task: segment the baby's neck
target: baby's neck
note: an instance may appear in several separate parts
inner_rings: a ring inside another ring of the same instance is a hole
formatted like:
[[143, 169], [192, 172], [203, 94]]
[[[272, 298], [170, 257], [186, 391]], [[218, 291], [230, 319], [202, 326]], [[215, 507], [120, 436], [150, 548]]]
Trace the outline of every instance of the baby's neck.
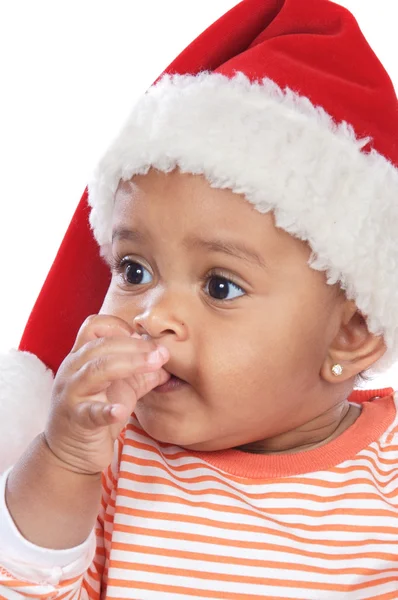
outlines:
[[300, 426], [293, 430], [268, 439], [244, 445], [237, 449], [250, 453], [257, 454], [285, 454], [301, 452], [316, 448], [327, 444], [339, 436], [355, 422], [361, 412], [361, 408], [357, 405], [351, 404], [347, 401], [336, 406], [304, 425]]

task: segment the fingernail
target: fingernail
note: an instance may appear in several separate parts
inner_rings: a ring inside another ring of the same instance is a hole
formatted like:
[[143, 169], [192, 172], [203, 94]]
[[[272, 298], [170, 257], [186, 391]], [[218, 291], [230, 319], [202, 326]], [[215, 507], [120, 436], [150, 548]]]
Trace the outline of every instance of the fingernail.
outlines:
[[157, 350], [153, 351], [147, 355], [147, 362], [150, 364], [155, 364], [161, 361], [162, 356], [158, 348]]
[[158, 353], [159, 352], [162, 359], [167, 359], [169, 358], [169, 354], [168, 349], [162, 346], [158, 346], [157, 351], [158, 349]]

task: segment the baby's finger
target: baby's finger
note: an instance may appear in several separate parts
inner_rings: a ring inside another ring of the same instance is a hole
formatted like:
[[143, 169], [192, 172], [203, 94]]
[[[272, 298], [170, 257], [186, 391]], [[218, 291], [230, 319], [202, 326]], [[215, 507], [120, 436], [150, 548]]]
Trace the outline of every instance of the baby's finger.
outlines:
[[[135, 402], [130, 398], [128, 403], [124, 404], [119, 402], [115, 403], [111, 403], [95, 401], [85, 401], [76, 405], [73, 413], [75, 421], [82, 427], [86, 429], [93, 429], [118, 423], [124, 426], [133, 410]], [[145, 373], [138, 375], [133, 384], [130, 380], [130, 387], [136, 391], [136, 399], [145, 395], [154, 388], [166, 382], [171, 377], [163, 368], [155, 372]]]
[[99, 402], [91, 402], [87, 401], [78, 404], [73, 411], [73, 419], [83, 428], [89, 430], [94, 430], [98, 428], [111, 425], [119, 422], [124, 423], [127, 419], [129, 415], [127, 407], [117, 404], [116, 405]]
[[91, 360], [104, 356], [114, 354], [135, 355], [149, 353], [157, 349], [157, 347], [154, 341], [135, 338], [132, 336], [125, 337], [117, 336], [106, 338], [97, 338], [85, 344], [74, 352], [70, 354], [66, 362], [66, 367], [68, 371], [77, 371], [85, 364]]
[[167, 382], [170, 378], [170, 374], [162, 368], [161, 368], [153, 372], [149, 372], [137, 375], [133, 378], [126, 380], [130, 387], [134, 390], [136, 394], [137, 400], [149, 393], [153, 389]]
[[89, 316], [84, 322], [80, 328], [71, 352], [75, 352], [77, 350], [89, 341], [97, 338], [115, 336], [131, 336], [134, 332], [134, 331], [127, 322], [118, 317], [112, 316], [110, 315], [99, 314]]
[[70, 392], [82, 397], [97, 394], [104, 391], [114, 381], [134, 378], [137, 374], [147, 373], [159, 370], [168, 359], [168, 353], [165, 348], [160, 347], [156, 350], [149, 353], [143, 353], [128, 355], [121, 355], [115, 354], [96, 357], [84, 364], [80, 370], [73, 374], [70, 380]]

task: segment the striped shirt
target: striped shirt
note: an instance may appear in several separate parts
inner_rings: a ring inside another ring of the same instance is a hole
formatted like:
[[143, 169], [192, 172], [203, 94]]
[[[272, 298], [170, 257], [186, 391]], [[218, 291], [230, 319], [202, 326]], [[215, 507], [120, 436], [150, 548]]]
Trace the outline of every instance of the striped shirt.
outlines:
[[102, 503], [95, 533], [79, 548], [63, 551], [46, 551], [24, 541], [8, 517], [7, 540], [0, 541], [0, 597], [8, 600], [24, 598], [95, 599], [119, 600], [123, 598], [159, 600], [187, 598], [240, 600], [398, 600], [398, 421], [395, 396], [390, 394], [364, 403], [358, 420], [339, 437], [322, 447], [294, 454], [270, 455], [253, 455], [234, 450], [209, 453], [194, 452], [156, 442], [144, 433], [133, 417], [118, 443], [113, 463], [104, 474]]

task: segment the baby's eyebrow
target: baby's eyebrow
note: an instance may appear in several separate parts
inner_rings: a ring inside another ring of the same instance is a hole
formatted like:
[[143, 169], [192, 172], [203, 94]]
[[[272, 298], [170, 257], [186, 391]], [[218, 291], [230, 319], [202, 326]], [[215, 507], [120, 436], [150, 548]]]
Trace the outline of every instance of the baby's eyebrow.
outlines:
[[[261, 255], [241, 242], [225, 240], [215, 239], [208, 240], [194, 235], [187, 237], [184, 241], [184, 246], [188, 249], [194, 247], [201, 248], [211, 252], [221, 253], [229, 255], [255, 264], [268, 271], [269, 267], [264, 261]], [[122, 241], [142, 242], [147, 241], [147, 237], [142, 231], [135, 229], [131, 229], [124, 227], [116, 227], [112, 233], [112, 244], [115, 240]]]
[[244, 243], [232, 241], [215, 239], [209, 240], [194, 236], [190, 236], [184, 240], [184, 244], [187, 248], [192, 247], [197, 247], [205, 249], [212, 252], [222, 253], [254, 263], [264, 269], [269, 271], [269, 267], [264, 261], [260, 254], [245, 245]]
[[124, 241], [143, 242], [147, 237], [140, 231], [136, 229], [130, 229], [123, 227], [116, 227], [112, 233], [112, 244], [116, 240], [120, 241]]

